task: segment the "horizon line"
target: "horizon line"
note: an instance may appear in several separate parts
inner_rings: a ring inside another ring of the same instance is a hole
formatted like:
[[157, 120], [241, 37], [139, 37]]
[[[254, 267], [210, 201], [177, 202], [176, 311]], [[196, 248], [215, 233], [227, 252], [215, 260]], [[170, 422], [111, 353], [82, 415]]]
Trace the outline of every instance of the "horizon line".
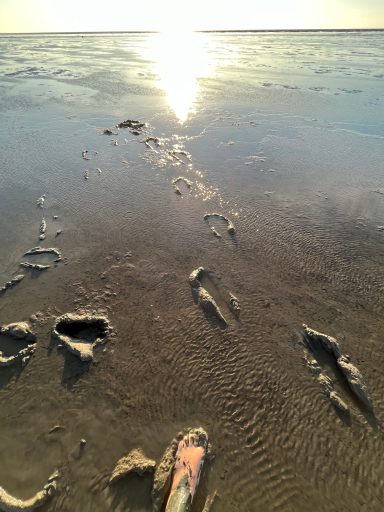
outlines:
[[[192, 30], [192, 32], [205, 33], [256, 33], [279, 32], [340, 32], [371, 32], [384, 31], [384, 27], [380, 28], [316, 28], [294, 29], [212, 29]], [[105, 30], [101, 31], [57, 31], [49, 32], [51, 31], [28, 32], [0, 32], [0, 36], [19, 35], [39, 35], [44, 34], [48, 35], [57, 34], [61, 35], [70, 34], [78, 35], [79, 34], [144, 34], [161, 33], [164, 31], [158, 30]]]

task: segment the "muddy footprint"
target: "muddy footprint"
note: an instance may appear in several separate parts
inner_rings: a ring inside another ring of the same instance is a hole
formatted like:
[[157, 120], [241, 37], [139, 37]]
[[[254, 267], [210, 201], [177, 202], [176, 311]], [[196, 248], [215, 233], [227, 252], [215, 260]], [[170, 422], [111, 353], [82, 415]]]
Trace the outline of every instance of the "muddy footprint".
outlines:
[[303, 337], [304, 343], [310, 354], [306, 356], [307, 363], [311, 369], [317, 373], [319, 382], [335, 407], [344, 412], [349, 409], [346, 403], [337, 392], [334, 388], [334, 383], [327, 375], [324, 368], [328, 369], [333, 373], [335, 380], [343, 391], [343, 395], [348, 396], [349, 393], [355, 398], [362, 409], [367, 411], [372, 412], [372, 405], [364, 379], [357, 367], [352, 364], [348, 355], [342, 353], [341, 348], [336, 339], [323, 333], [318, 332], [303, 324]]
[[[161, 142], [159, 138], [152, 136], [150, 136], [145, 139], [141, 141], [140, 142], [144, 143], [147, 147], [153, 151], [156, 151], [155, 147], [157, 147], [157, 148], [161, 146]], [[152, 142], [154, 144], [149, 144]]]
[[67, 348], [70, 352], [79, 357], [81, 361], [92, 361], [94, 356], [94, 348], [99, 345], [107, 342], [112, 329], [111, 328], [107, 317], [101, 315], [68, 313], [57, 318], [53, 327], [52, 333], [55, 338]]
[[335, 385], [332, 380], [321, 367], [316, 359], [312, 354], [305, 350], [304, 354], [304, 358], [309, 368], [316, 376], [318, 382], [322, 388], [324, 393], [329, 399], [333, 406], [341, 413], [345, 414], [349, 416], [349, 408], [345, 401], [341, 397], [335, 389]]
[[215, 318], [221, 327], [226, 327], [228, 323], [224, 315], [228, 317], [232, 315], [237, 319], [239, 318], [241, 309], [238, 299], [222, 285], [218, 279], [211, 273], [201, 266], [190, 274], [189, 279], [195, 301], [201, 306], [208, 318]]
[[[192, 182], [186, 178], [181, 176], [179, 176], [172, 181], [173, 188], [176, 194], [182, 196], [186, 194], [190, 190], [192, 186]], [[185, 186], [184, 185], [181, 189], [179, 186], [183, 182]]]
[[178, 149], [173, 149], [168, 152], [171, 157], [181, 164], [188, 166], [192, 161], [191, 155], [187, 151]]
[[28, 362], [36, 350], [36, 337], [27, 322], [17, 322], [0, 327], [0, 367], [7, 367], [19, 363], [24, 367]]
[[225, 225], [228, 233], [232, 238], [235, 234], [235, 227], [231, 220], [224, 216], [224, 215], [216, 213], [209, 213], [204, 215], [204, 220], [206, 221], [212, 232], [217, 238], [223, 238], [219, 230], [214, 226], [212, 221], [214, 220], [223, 222]]
[[[51, 268], [51, 262], [56, 263], [62, 260], [61, 252], [56, 248], [49, 248], [35, 247], [24, 253], [24, 257], [36, 256], [40, 256], [44, 259], [44, 263], [34, 263], [27, 261], [22, 261], [19, 265], [27, 269], [35, 270], [39, 271], [43, 271]], [[53, 257], [51, 256], [56, 256], [56, 258], [50, 261], [45, 261], [48, 259]]]

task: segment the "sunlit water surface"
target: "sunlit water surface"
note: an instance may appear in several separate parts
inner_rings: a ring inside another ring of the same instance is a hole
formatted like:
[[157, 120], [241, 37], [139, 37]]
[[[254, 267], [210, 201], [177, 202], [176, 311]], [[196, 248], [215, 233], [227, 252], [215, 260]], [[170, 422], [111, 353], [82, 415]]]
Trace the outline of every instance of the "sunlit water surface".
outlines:
[[[317, 33], [69, 35], [9, 36], [0, 37], [0, 286], [19, 272], [24, 252], [39, 244], [39, 225], [43, 215], [47, 222], [47, 238], [41, 245], [60, 247], [64, 260], [42, 273], [28, 271], [20, 284], [0, 296], [0, 324], [26, 319], [41, 311], [34, 328], [38, 336], [38, 349], [26, 368], [0, 369], [0, 485], [23, 499], [39, 490], [55, 467], [61, 471], [58, 493], [42, 511], [150, 511], [151, 478], [130, 478], [111, 489], [106, 483], [116, 460], [137, 446], [158, 461], [171, 438], [183, 427], [201, 425], [208, 431], [214, 456], [206, 467], [193, 511], [201, 512], [206, 495], [216, 490], [220, 497], [214, 510], [227, 512], [382, 511], [384, 498], [383, 388], [384, 114], [384, 32]], [[338, 385], [352, 411], [349, 422], [337, 415], [304, 362], [298, 334], [303, 323], [336, 337], [364, 375], [375, 408], [372, 415], [361, 409], [342, 385]], [[50, 330], [57, 315], [78, 308], [107, 313], [117, 335], [96, 354], [96, 364], [86, 367], [51, 340]], [[212, 272], [205, 284], [228, 316], [229, 328], [222, 329], [204, 316], [192, 296], [187, 276], [200, 265]], [[208, 212], [220, 212], [234, 221], [237, 236], [230, 238], [222, 221], [212, 223], [223, 238], [216, 238], [202, 217]], [[128, 118], [148, 123], [143, 133], [135, 135], [114, 125]], [[239, 321], [232, 317], [223, 299], [230, 290], [243, 307]], [[171, 182], [180, 175], [191, 181], [191, 189], [181, 183], [182, 196], [175, 194]], [[85, 450], [79, 454], [79, 439], [87, 439]], [[46, 193], [43, 211], [35, 202]], [[113, 135], [103, 135], [104, 128], [111, 128]], [[56, 424], [64, 428], [50, 434]]]

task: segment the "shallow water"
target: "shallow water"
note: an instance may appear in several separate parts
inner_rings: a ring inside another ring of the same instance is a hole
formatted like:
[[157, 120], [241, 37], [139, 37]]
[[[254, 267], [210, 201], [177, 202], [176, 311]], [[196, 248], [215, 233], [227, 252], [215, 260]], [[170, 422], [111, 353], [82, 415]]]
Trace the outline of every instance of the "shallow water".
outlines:
[[[44, 215], [48, 228], [43, 246], [60, 248], [64, 259], [45, 272], [27, 271], [24, 280], [0, 296], [0, 323], [26, 320], [38, 311], [43, 312], [33, 327], [38, 335], [38, 349], [24, 371], [0, 368], [0, 486], [24, 499], [38, 490], [57, 466], [62, 473], [57, 495], [42, 511], [150, 511], [150, 479], [129, 478], [112, 489], [106, 483], [116, 460], [136, 446], [158, 461], [175, 433], [189, 425], [207, 429], [215, 458], [207, 465], [194, 510], [201, 511], [205, 496], [217, 489], [221, 499], [214, 511], [382, 511], [384, 498], [383, 427], [383, 316], [384, 186], [383, 182], [384, 132], [384, 32], [315, 33], [199, 34], [184, 36], [134, 35], [6, 36], [0, 37], [0, 234], [0, 286], [19, 272], [24, 252], [39, 244], [39, 224]], [[352, 409], [349, 424], [338, 416], [305, 364], [299, 334], [302, 323], [336, 337], [365, 377], [374, 407], [373, 416], [359, 407], [342, 381], [335, 385]], [[116, 335], [105, 347], [96, 349], [97, 365], [84, 365], [58, 347], [49, 334], [56, 316], [81, 307], [107, 313]], [[228, 329], [222, 329], [197, 306], [187, 279], [191, 271], [201, 265], [210, 272], [207, 287], [225, 313]], [[234, 222], [237, 234], [231, 238], [221, 220], [206, 224], [203, 215], [219, 211]], [[129, 117], [148, 123], [141, 136], [113, 126]], [[239, 321], [226, 310], [225, 297], [230, 291], [238, 298], [242, 307]], [[181, 196], [175, 194], [171, 181], [182, 175], [193, 183], [190, 191], [183, 186]], [[148, 136], [160, 138], [150, 149], [142, 141]], [[32, 262], [51, 263], [51, 258], [34, 256]], [[88, 440], [83, 453], [78, 452], [80, 438]], [[65, 429], [48, 434], [53, 425], [61, 425]], [[35, 204], [46, 193], [43, 210]], [[102, 135], [106, 127], [118, 135]], [[223, 236], [214, 237], [210, 224]], [[89, 160], [81, 158], [87, 148]]]

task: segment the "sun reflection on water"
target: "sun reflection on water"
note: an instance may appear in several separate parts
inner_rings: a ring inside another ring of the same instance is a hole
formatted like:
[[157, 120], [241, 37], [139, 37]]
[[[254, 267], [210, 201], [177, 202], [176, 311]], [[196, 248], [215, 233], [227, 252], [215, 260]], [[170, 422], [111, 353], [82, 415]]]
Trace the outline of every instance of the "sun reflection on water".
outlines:
[[207, 39], [203, 34], [190, 31], [166, 32], [154, 34], [149, 41], [148, 56], [153, 61], [154, 71], [159, 78], [160, 85], [165, 92], [167, 101], [181, 124], [188, 119], [189, 115], [196, 112], [196, 104], [200, 91], [199, 79], [213, 75], [215, 64], [212, 52], [209, 52]]

